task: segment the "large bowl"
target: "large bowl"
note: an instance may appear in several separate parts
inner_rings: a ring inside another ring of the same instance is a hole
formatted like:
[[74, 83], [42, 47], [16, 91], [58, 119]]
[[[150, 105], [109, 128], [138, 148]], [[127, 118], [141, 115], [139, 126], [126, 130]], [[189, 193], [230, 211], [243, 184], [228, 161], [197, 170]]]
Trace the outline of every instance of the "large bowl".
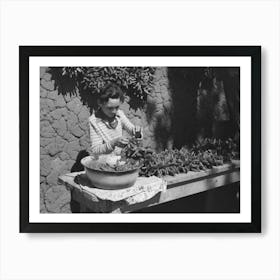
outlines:
[[105, 171], [93, 169], [89, 167], [90, 162], [94, 160], [91, 156], [89, 156], [84, 158], [80, 161], [85, 168], [86, 174], [89, 179], [94, 186], [98, 188], [105, 189], [113, 190], [126, 188], [131, 187], [135, 183], [137, 178], [139, 174], [139, 168], [132, 169], [127, 171]]

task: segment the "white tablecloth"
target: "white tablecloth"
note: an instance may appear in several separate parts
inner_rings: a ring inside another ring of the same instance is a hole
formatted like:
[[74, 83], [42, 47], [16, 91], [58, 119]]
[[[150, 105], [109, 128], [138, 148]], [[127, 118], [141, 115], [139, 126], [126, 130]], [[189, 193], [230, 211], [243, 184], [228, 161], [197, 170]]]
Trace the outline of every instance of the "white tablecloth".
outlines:
[[149, 177], [138, 177], [135, 183], [132, 187], [127, 188], [118, 190], [105, 190], [84, 185], [80, 184], [82, 190], [92, 194], [103, 200], [118, 201], [125, 200], [129, 204], [133, 204], [145, 201], [153, 197], [158, 193], [166, 190], [167, 186], [167, 182], [164, 180], [155, 176]]

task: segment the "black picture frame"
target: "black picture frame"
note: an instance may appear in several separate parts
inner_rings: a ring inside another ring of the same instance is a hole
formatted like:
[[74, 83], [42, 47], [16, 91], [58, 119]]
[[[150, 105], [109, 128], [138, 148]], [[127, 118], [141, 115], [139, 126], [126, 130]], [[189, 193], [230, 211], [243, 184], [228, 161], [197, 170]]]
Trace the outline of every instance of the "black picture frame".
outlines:
[[[62, 233], [80, 232], [101, 233], [198, 233], [205, 232], [209, 233], [252, 232], [257, 233], [261, 232], [261, 46], [19, 46], [19, 97], [20, 105], [19, 109], [20, 121], [20, 221], [20, 225], [19, 229], [21, 233], [41, 233], [45, 232]], [[252, 184], [251, 189], [251, 223], [32, 223], [29, 219], [29, 120], [29, 98], [33, 98], [29, 94], [29, 59], [34, 56], [142, 56], [244, 56], [251, 57], [251, 180]]]

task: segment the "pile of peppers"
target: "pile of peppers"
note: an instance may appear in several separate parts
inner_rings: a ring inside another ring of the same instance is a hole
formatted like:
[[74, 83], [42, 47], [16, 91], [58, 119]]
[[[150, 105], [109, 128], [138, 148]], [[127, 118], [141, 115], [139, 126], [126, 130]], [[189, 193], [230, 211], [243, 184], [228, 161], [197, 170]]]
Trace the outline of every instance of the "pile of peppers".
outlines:
[[159, 153], [157, 153], [150, 149], [142, 147], [136, 140], [132, 138], [127, 146], [122, 151], [121, 155], [123, 159], [132, 159], [136, 162], [140, 163], [141, 167], [139, 175], [147, 177], [152, 176], [162, 177], [168, 175], [174, 176], [175, 174], [184, 173], [191, 171], [200, 171], [210, 169], [216, 166], [222, 165], [226, 162], [229, 162], [234, 159], [239, 159], [240, 153], [239, 143], [231, 139], [224, 140], [207, 138], [200, 142], [196, 142], [191, 148], [183, 147], [180, 149], [165, 150]]

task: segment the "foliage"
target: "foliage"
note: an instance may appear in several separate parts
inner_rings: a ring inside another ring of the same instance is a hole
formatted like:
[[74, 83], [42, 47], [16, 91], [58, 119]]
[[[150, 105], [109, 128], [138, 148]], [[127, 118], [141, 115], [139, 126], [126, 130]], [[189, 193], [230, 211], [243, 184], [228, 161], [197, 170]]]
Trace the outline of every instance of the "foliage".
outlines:
[[150, 176], [154, 175], [160, 177], [167, 175], [173, 175], [181, 173], [186, 173], [189, 171], [198, 171], [210, 169], [216, 166], [222, 165], [225, 162], [229, 162], [234, 159], [239, 159], [239, 144], [231, 139], [228, 139], [224, 141], [215, 139], [209, 139], [209, 138], [197, 143], [190, 149], [184, 147], [179, 150], [177, 149], [169, 150], [165, 150], [159, 153], [155, 153], [149, 149], [141, 147], [133, 138], [128, 146], [122, 151], [122, 157], [134, 159], [136, 161], [140, 161], [142, 166], [140, 173], [141, 176]]
[[240, 145], [239, 141], [236, 141], [230, 138], [229, 138], [225, 140], [218, 139], [206, 138], [200, 142], [198, 141], [193, 145], [192, 150], [196, 153], [208, 151], [214, 151], [219, 155], [223, 157], [223, 160], [227, 162], [232, 160], [233, 159], [239, 159], [240, 157]]
[[156, 69], [152, 67], [64, 67], [60, 68], [61, 74], [61, 80], [69, 80], [75, 81], [74, 86], [77, 89], [79, 89], [80, 93], [86, 92], [96, 96], [108, 82], [113, 82], [119, 85], [127, 96], [129, 96], [132, 102], [137, 103], [140, 107], [144, 105], [147, 100], [147, 97], [152, 88], [153, 75]]

